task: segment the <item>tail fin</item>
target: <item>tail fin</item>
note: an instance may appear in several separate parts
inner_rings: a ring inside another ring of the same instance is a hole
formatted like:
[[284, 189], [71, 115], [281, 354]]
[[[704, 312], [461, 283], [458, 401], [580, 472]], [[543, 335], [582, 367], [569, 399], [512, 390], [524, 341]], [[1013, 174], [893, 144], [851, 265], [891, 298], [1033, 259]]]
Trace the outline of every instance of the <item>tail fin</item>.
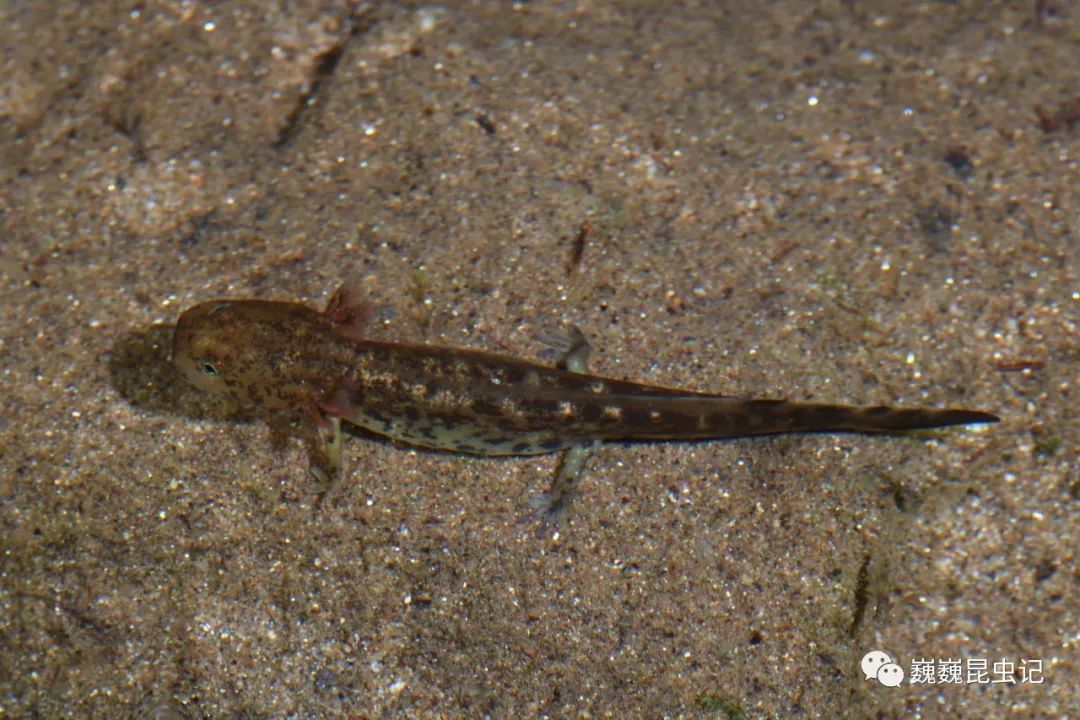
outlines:
[[780, 400], [746, 400], [718, 396], [710, 397], [695, 396], [673, 397], [623, 396], [620, 400], [620, 422], [613, 423], [598, 433], [609, 439], [662, 440], [724, 438], [794, 432], [843, 432], [884, 433], [949, 426], [998, 422], [999, 418], [989, 413], [963, 409], [868, 407], [797, 403]]

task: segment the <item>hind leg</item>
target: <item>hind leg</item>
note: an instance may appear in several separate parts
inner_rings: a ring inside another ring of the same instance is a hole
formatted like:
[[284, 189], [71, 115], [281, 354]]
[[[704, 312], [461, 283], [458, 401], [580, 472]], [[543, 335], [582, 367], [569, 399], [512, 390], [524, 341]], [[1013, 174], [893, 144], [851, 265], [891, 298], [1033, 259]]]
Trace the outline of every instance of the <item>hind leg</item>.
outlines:
[[557, 368], [580, 374], [587, 373], [588, 360], [592, 350], [583, 333], [576, 326], [572, 326], [568, 329], [545, 327], [537, 334], [536, 338], [548, 346], [558, 354], [555, 364]]
[[[546, 523], [557, 522], [564, 514], [578, 482], [598, 442], [594, 441], [566, 449], [562, 455], [557, 472], [547, 492], [536, 495], [529, 500], [533, 510], [526, 517], [539, 517]], [[588, 373], [588, 359], [591, 353], [591, 348], [584, 336], [575, 325], [568, 330], [548, 330], [542, 339], [561, 353], [556, 362], [556, 367], [580, 374]]]
[[576, 486], [598, 442], [593, 442], [585, 445], [574, 446], [564, 451], [554, 478], [547, 492], [539, 493], [530, 498], [529, 504], [533, 508], [523, 519], [527, 520], [538, 518], [546, 525], [559, 522], [564, 518], [570, 501], [573, 497]]

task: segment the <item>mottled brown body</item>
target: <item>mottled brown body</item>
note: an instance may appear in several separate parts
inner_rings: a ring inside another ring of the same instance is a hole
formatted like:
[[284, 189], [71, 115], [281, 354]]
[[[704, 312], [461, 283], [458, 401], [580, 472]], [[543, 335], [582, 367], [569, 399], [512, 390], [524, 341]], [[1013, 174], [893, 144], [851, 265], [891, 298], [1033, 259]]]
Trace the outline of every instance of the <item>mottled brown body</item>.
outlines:
[[[815, 405], [772, 400], [746, 400], [626, 382], [564, 370], [506, 356], [477, 351], [359, 339], [338, 331], [327, 316], [300, 304], [262, 301], [222, 301], [198, 305], [182, 315], [175, 335], [174, 356], [176, 364], [195, 385], [226, 393], [243, 406], [298, 410], [313, 407], [373, 431], [417, 445], [478, 454], [515, 455], [546, 453], [594, 440], [688, 440], [803, 431], [856, 431], [877, 432], [994, 421], [993, 415], [969, 410]], [[206, 363], [213, 365], [218, 377], [208, 377]]]
[[806, 431], [888, 432], [961, 424], [996, 422], [996, 416], [972, 410], [838, 406], [769, 400], [745, 400], [621, 381], [480, 351], [386, 342], [363, 338], [356, 324], [362, 314], [341, 290], [324, 313], [296, 303], [249, 300], [207, 302], [182, 313], [174, 337], [174, 364], [196, 387], [228, 395], [242, 406], [301, 411], [336, 434], [339, 419], [410, 444], [483, 455], [522, 455], [546, 453], [607, 440], [691, 440]]
[[376, 432], [419, 445], [488, 455], [516, 455], [545, 453], [596, 440], [691, 440], [801, 431], [842, 430], [875, 432], [986, 421], [987, 415], [963, 410], [864, 408], [793, 403], [776, 400], [747, 400], [650, 386], [577, 373], [499, 355], [473, 351], [370, 341], [356, 344], [354, 365], [338, 380], [335, 391], [323, 405], [327, 411]]

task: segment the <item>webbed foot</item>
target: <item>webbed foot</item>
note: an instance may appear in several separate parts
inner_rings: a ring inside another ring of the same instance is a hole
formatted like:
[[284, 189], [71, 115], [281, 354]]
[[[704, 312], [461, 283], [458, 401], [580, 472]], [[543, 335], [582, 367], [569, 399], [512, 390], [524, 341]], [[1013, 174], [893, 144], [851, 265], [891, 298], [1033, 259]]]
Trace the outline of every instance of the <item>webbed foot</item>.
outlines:
[[573, 492], [580, 477], [583, 472], [597, 442], [593, 442], [585, 445], [574, 446], [564, 452], [554, 479], [548, 491], [531, 496], [529, 503], [532, 509], [519, 520], [519, 523], [541, 520], [541, 530], [561, 524], [566, 518], [569, 503], [573, 496]]
[[587, 373], [588, 360], [592, 349], [582, 332], [575, 325], [568, 328], [549, 327], [542, 327], [535, 337], [557, 353], [556, 367], [576, 373]]

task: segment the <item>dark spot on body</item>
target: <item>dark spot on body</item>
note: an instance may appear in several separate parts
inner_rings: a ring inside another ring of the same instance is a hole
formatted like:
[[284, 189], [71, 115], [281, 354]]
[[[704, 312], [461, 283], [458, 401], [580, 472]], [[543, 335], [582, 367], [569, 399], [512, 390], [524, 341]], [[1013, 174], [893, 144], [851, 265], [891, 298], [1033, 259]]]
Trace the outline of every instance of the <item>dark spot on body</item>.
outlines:
[[524, 453], [531, 449], [534, 446], [530, 443], [526, 442], [520, 442], [513, 445], [511, 449], [514, 453]]
[[477, 400], [471, 405], [471, 410], [477, 414], [482, 415], [496, 417], [503, 415], [502, 411], [498, 405], [482, 400]]
[[544, 442], [540, 444], [540, 447], [546, 450], [550, 451], [554, 451], [562, 448], [564, 445], [563, 441], [558, 439], [552, 439]]
[[512, 366], [505, 369], [505, 381], [512, 384], [517, 384], [524, 383], [528, 372], [523, 368], [514, 366]]
[[526, 408], [538, 413], [556, 413], [559, 409], [559, 402], [553, 399], [541, 398], [536, 398], [525, 401]]
[[835, 406], [808, 406], [799, 408], [793, 413], [793, 420], [801, 427], [819, 430], [830, 427], [835, 428], [850, 426], [851, 418], [850, 411], [846, 408]]
[[420, 418], [420, 413], [418, 409], [414, 406], [407, 406], [404, 410], [404, 414], [407, 419], [411, 422], [418, 422]]
[[603, 415], [603, 407], [597, 404], [590, 402], [585, 402], [581, 408], [582, 418], [587, 422], [595, 422], [600, 420]]
[[460, 419], [456, 417], [441, 416], [434, 419], [433, 422], [445, 430], [449, 430], [457, 427], [460, 423]]

